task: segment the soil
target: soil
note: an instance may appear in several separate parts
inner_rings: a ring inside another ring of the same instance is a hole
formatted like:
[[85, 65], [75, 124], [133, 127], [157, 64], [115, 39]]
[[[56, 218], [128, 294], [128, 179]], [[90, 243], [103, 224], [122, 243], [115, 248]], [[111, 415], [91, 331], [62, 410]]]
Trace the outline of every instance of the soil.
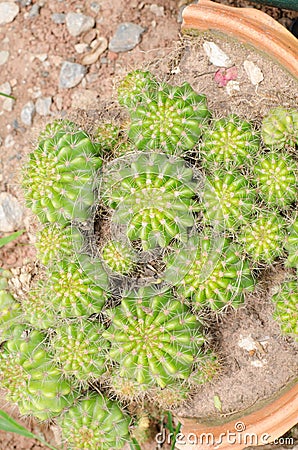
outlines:
[[[157, 4], [163, 7], [163, 16], [156, 15], [150, 7], [155, 1], [124, 0], [100, 1], [100, 10], [97, 16], [91, 7], [91, 0], [85, 2], [68, 0], [64, 2], [49, 1], [43, 2], [38, 17], [28, 18], [29, 6], [21, 6], [20, 12], [13, 23], [0, 28], [0, 50], [10, 50], [10, 60], [0, 69], [0, 84], [10, 80], [16, 101], [12, 111], [0, 111], [0, 134], [4, 142], [8, 135], [11, 143], [9, 147], [0, 144], [1, 155], [0, 168], [0, 191], [10, 192], [23, 202], [22, 194], [19, 185], [20, 169], [26, 156], [30, 152], [40, 130], [53, 117], [76, 117], [88, 127], [98, 119], [99, 110], [105, 116], [115, 96], [115, 84], [127, 71], [140, 66], [147, 66], [162, 78], [175, 84], [188, 81], [196, 91], [207, 94], [209, 107], [217, 117], [233, 112], [258, 122], [271, 107], [281, 104], [288, 107], [297, 105], [298, 95], [296, 82], [281, 68], [249, 48], [228, 40], [224, 42], [215, 36], [206, 35], [205, 39], [213, 39], [230, 56], [238, 72], [239, 91], [233, 91], [231, 95], [214, 81], [215, 67], [211, 65], [202, 49], [202, 40], [185, 39], [183, 44], [179, 40], [178, 11], [183, 2], [178, 5], [176, 0], [162, 0]], [[211, 345], [218, 351], [222, 364], [222, 371], [218, 379], [194, 393], [187, 408], [183, 406], [178, 412], [189, 416], [214, 415], [219, 417], [250, 406], [278, 391], [298, 374], [298, 349], [291, 339], [282, 337], [278, 325], [271, 319], [272, 309], [269, 299], [275, 284], [284, 274], [278, 263], [267, 276], [255, 294], [248, 297], [244, 308], [226, 311], [222, 318], [214, 317], [214, 321], [219, 323], [218, 331], [214, 335], [214, 324], [210, 322]], [[75, 38], [70, 36], [64, 25], [55, 25], [50, 18], [52, 13], [74, 11], [78, 8], [85, 14], [95, 17], [99, 35], [110, 39], [119, 23], [127, 21], [139, 24], [146, 29], [141, 42], [136, 48], [128, 52], [117, 54], [106, 50], [100, 61], [89, 66], [87, 75], [79, 86], [68, 90], [59, 90], [58, 83], [60, 65], [65, 60], [80, 62], [80, 57], [73, 48], [75, 44], [83, 42], [85, 35]], [[32, 227], [28, 212], [23, 225], [27, 232], [16, 241], [0, 249], [0, 267], [17, 268], [28, 262], [34, 263], [35, 253], [32, 244]], [[20, 113], [25, 103], [40, 96], [53, 98], [50, 117], [35, 116], [32, 127], [25, 127], [20, 120]], [[0, 450], [34, 450], [47, 448], [35, 441], [0, 431]], [[221, 3], [261, 8], [285, 25], [290, 26], [297, 13], [262, 6], [243, 0], [225, 0]], [[60, 444], [53, 426], [41, 426], [32, 420], [23, 422], [36, 433], [41, 433], [53, 446]], [[243, 67], [244, 60], [252, 61], [263, 71], [264, 79], [256, 88], [249, 81]], [[257, 350], [253, 354], [238, 345], [246, 338], [256, 343]], [[214, 405], [214, 395], [219, 395], [222, 405], [222, 412], [217, 411]], [[18, 419], [18, 411], [9, 409], [3, 400], [0, 406]], [[142, 446], [142, 450], [154, 450], [158, 446], [152, 441]], [[43, 53], [48, 56], [43, 62]], [[113, 105], [111, 114], [116, 113]], [[3, 102], [0, 97], [0, 110]], [[274, 446], [276, 450], [284, 447]]]

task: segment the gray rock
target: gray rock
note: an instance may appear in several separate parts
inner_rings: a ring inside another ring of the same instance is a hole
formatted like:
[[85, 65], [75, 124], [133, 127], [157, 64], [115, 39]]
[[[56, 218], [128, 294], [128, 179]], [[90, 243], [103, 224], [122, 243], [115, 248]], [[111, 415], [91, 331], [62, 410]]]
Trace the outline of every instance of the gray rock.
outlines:
[[98, 14], [101, 8], [101, 5], [100, 4], [96, 2], [92, 2], [90, 5], [90, 9], [96, 14]]
[[75, 37], [89, 30], [94, 27], [95, 23], [95, 21], [92, 17], [84, 15], [80, 13], [76, 13], [70, 12], [66, 14], [66, 25], [68, 30], [71, 35]]
[[4, 25], [12, 22], [15, 18], [19, 12], [19, 6], [16, 4], [12, 2], [0, 2], [0, 25]]
[[33, 4], [31, 8], [30, 7], [29, 16], [31, 18], [33, 18], [38, 16], [40, 12], [41, 7], [38, 3], [34, 3], [36, 4]]
[[12, 195], [6, 192], [0, 192], [0, 232], [12, 232], [22, 227], [22, 221], [24, 212], [23, 209], [16, 198]]
[[4, 83], [0, 85], [0, 92], [1, 92], [7, 95], [11, 95], [12, 91], [11, 86], [9, 82], [4, 82]]
[[52, 21], [57, 24], [61, 24], [65, 23], [65, 14], [63, 13], [53, 13], [51, 16]]
[[8, 60], [9, 56], [9, 52], [5, 50], [1, 50], [3, 51], [0, 51], [0, 65], [4, 65]]
[[119, 25], [116, 31], [109, 44], [109, 50], [116, 53], [129, 51], [133, 49], [137, 45], [138, 45], [141, 40], [141, 36], [145, 29], [138, 25], [130, 22], [126, 22]]
[[72, 63], [67, 61], [64, 61], [61, 68], [59, 80], [59, 87], [62, 88], [71, 88], [77, 86], [81, 81], [86, 73], [87, 69], [82, 65], [76, 63]]
[[36, 104], [36, 111], [38, 115], [45, 116], [50, 115], [50, 109], [52, 102], [52, 98], [50, 97], [41, 97], [37, 99]]
[[13, 136], [10, 134], [8, 134], [5, 139], [4, 144], [4, 145], [6, 148], [10, 148], [14, 146], [15, 144], [15, 142]]
[[22, 5], [20, 6], [27, 7], [25, 6], [30, 6], [32, 2], [32, 0], [21, 0], [20, 4]]
[[32, 121], [36, 110], [35, 111], [35, 106], [33, 102], [31, 101], [30, 101], [26, 103], [22, 109], [21, 114], [21, 119], [22, 123], [28, 126], [30, 126], [32, 125]]

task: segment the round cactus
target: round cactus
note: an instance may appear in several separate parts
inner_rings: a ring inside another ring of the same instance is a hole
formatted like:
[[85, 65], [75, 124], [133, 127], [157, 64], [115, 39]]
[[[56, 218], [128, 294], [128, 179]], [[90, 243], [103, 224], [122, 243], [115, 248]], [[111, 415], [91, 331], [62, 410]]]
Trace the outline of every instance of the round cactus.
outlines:
[[217, 171], [211, 176], [207, 176], [202, 198], [203, 202], [203, 217], [206, 224], [211, 224], [215, 229], [222, 230], [226, 229], [234, 231], [240, 226], [242, 222], [249, 218], [255, 206], [255, 192], [250, 186], [246, 178], [238, 173], [234, 172], [227, 172]]
[[231, 168], [231, 166], [239, 166], [246, 163], [251, 164], [253, 158], [257, 152], [259, 147], [259, 137], [249, 122], [242, 120], [234, 114], [224, 118], [216, 120], [204, 132], [200, 149], [203, 164], [210, 168], [217, 166], [222, 166], [226, 168]]
[[129, 438], [129, 428], [130, 420], [121, 410], [116, 402], [109, 400], [102, 395], [94, 394], [86, 398], [81, 400], [70, 408], [59, 420], [59, 424], [62, 430], [62, 437], [67, 443], [67, 448], [73, 450], [121, 450]]
[[191, 372], [194, 359], [203, 341], [203, 337], [200, 331], [200, 324], [194, 315], [190, 313], [187, 307], [173, 297], [172, 292], [157, 293], [151, 287], [146, 287], [122, 299], [122, 304], [109, 312], [112, 322], [108, 329], [102, 335], [111, 342], [110, 355], [111, 360], [119, 364], [119, 375], [134, 380], [140, 384], [148, 387], [154, 385], [164, 387], [178, 379], [186, 379]]
[[30, 154], [28, 163], [24, 170], [23, 185], [27, 205], [37, 215], [41, 222], [55, 222], [64, 224], [74, 217], [79, 220], [86, 220], [90, 214], [90, 208], [96, 199], [93, 189], [95, 171], [101, 166], [102, 161], [98, 156], [98, 147], [93, 144], [86, 133], [78, 130], [70, 131], [67, 125], [66, 130], [62, 127], [52, 136], [40, 140], [37, 149]]
[[188, 83], [184, 83], [181, 87], [162, 84], [158, 90], [156, 99], [144, 104], [137, 105], [135, 110], [130, 111], [131, 123], [128, 135], [133, 142], [139, 150], [159, 149], [171, 154], [178, 154], [185, 150], [191, 149], [194, 147], [202, 133], [202, 129], [207, 120], [210, 116], [210, 112], [207, 107], [206, 102], [206, 97], [196, 93]]
[[58, 318], [56, 313], [53, 309], [51, 305], [48, 300], [49, 294], [47, 288], [46, 283], [42, 281], [39, 281], [22, 300], [21, 306], [23, 313], [23, 321], [31, 325], [38, 330], [45, 330], [49, 328], [55, 328], [57, 325]]
[[121, 130], [120, 127], [112, 123], [104, 123], [96, 127], [94, 135], [94, 140], [100, 149], [100, 152], [102, 156], [109, 153], [113, 153], [114, 147], [119, 146], [119, 139]]
[[12, 336], [4, 345], [0, 355], [0, 372], [1, 384], [7, 391], [7, 399], [18, 404], [21, 414], [31, 414], [41, 420], [46, 420], [52, 417], [58, 416], [65, 408], [71, 405], [77, 395], [74, 391], [72, 385], [62, 377], [60, 369], [53, 364], [52, 357], [46, 344], [44, 335], [37, 331], [27, 331], [24, 326], [15, 326]]
[[104, 246], [101, 253], [104, 263], [113, 271], [122, 274], [128, 274], [134, 268], [136, 255], [134, 250], [129, 245], [119, 241], [109, 240]]
[[282, 255], [285, 236], [285, 223], [281, 216], [273, 212], [260, 212], [258, 217], [252, 220], [244, 226], [239, 236], [239, 240], [243, 245], [243, 247], [247, 254], [256, 262], [263, 262], [269, 264], [271, 264], [277, 257]]
[[241, 248], [233, 244], [228, 240], [220, 237], [202, 236], [195, 235], [190, 239], [190, 243], [187, 249], [178, 249], [169, 256], [166, 261], [167, 265], [164, 274], [165, 281], [175, 286], [178, 293], [185, 298], [191, 298], [197, 308], [208, 306], [213, 310], [217, 310], [227, 305], [231, 305], [237, 308], [244, 300], [244, 291], [253, 289], [254, 281], [248, 264], [241, 253]]
[[274, 318], [280, 325], [281, 329], [284, 334], [288, 334], [298, 341], [298, 280], [289, 280], [281, 284], [277, 293], [273, 295], [272, 299], [275, 305]]
[[157, 87], [157, 83], [154, 77], [149, 71], [136, 70], [127, 74], [124, 78], [119, 84], [118, 89], [118, 100], [121, 105], [126, 107], [131, 108], [135, 107], [138, 103], [146, 101], [150, 101], [151, 94], [154, 98]]
[[102, 336], [103, 329], [101, 325], [87, 320], [80, 320], [73, 322], [63, 324], [57, 328], [51, 342], [54, 350], [54, 359], [61, 367], [65, 377], [74, 377], [82, 382], [99, 378], [105, 372], [106, 368], [105, 361], [109, 344]]
[[275, 205], [283, 208], [297, 199], [297, 170], [298, 168], [296, 162], [289, 156], [280, 152], [272, 151], [263, 156], [254, 168], [254, 172], [258, 190], [260, 195], [268, 205]]
[[8, 333], [10, 328], [20, 319], [21, 315], [21, 305], [16, 301], [12, 295], [8, 290], [8, 284], [7, 279], [11, 276], [10, 272], [6, 271], [2, 271], [0, 274], [0, 343], [6, 339]]
[[43, 265], [47, 265], [56, 261], [64, 257], [70, 257], [74, 255], [74, 253], [80, 251], [83, 245], [83, 237], [77, 228], [70, 226], [62, 227], [55, 223], [47, 225], [37, 233], [37, 240], [35, 244], [37, 251], [37, 255]]
[[193, 212], [196, 204], [193, 199], [198, 185], [193, 180], [193, 170], [185, 166], [185, 161], [175, 158], [170, 158], [163, 154], [154, 153], [137, 155], [136, 159], [131, 163], [120, 160], [120, 167], [114, 166], [105, 174], [101, 188], [103, 198], [107, 205], [114, 209], [113, 216], [113, 221], [127, 225], [127, 236], [132, 241], [141, 239], [143, 249], [148, 250], [157, 246], [164, 247], [169, 243], [172, 238], [183, 240], [186, 236], [187, 229], [194, 224]]
[[111, 391], [113, 396], [122, 401], [130, 403], [139, 399], [144, 398], [147, 391], [147, 386], [138, 383], [135, 379], [129, 378], [119, 375], [118, 368], [114, 368], [109, 374], [106, 382], [107, 386]]
[[67, 318], [89, 316], [92, 314], [100, 312], [107, 298], [106, 290], [108, 286], [107, 276], [99, 261], [94, 262], [88, 257], [81, 257], [76, 261], [62, 260], [58, 262], [53, 270], [50, 274], [51, 277], [46, 288], [47, 294], [45, 301], [51, 308], [59, 314], [61, 318]]
[[298, 218], [296, 218], [294, 222], [292, 224], [288, 231], [288, 236], [287, 234], [285, 248], [288, 252], [288, 256], [286, 262], [286, 266], [289, 267], [293, 267], [298, 268]]
[[282, 148], [286, 145], [294, 147], [298, 142], [298, 110], [294, 109], [287, 109], [283, 107], [276, 107], [271, 110], [264, 118], [262, 122], [262, 129], [261, 131], [263, 140], [266, 145], [271, 146], [275, 148]]

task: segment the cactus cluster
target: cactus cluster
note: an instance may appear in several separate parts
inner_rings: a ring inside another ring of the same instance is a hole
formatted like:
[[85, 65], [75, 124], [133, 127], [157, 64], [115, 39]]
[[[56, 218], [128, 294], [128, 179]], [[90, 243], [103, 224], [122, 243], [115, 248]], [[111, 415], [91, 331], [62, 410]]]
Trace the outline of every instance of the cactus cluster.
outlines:
[[[192, 387], [209, 381], [218, 373], [219, 364], [207, 341], [201, 316], [202, 307], [207, 315], [244, 304], [246, 293], [254, 288], [260, 266], [268, 267], [278, 258], [288, 266], [297, 268], [297, 216], [288, 217], [295, 206], [297, 187], [297, 159], [289, 153], [297, 141], [297, 112], [293, 110], [273, 110], [264, 120], [260, 131], [254, 124], [235, 115], [212, 119], [204, 94], [199, 94], [187, 83], [177, 86], [158, 81], [151, 73], [138, 70], [127, 75], [118, 87], [118, 101], [131, 117], [127, 127], [111, 122], [99, 124], [91, 135], [67, 120], [58, 120], [47, 126], [24, 169], [23, 186], [27, 204], [41, 222], [35, 243], [41, 271], [28, 296], [17, 302], [7, 290], [7, 273], [0, 278], [0, 383], [7, 391], [7, 399], [19, 405], [22, 414], [30, 414], [41, 420], [54, 419], [59, 425], [68, 449], [102, 450], [121, 449], [129, 437], [130, 419], [126, 406], [133, 401], [148, 401], [164, 409], [171, 408], [187, 399]], [[297, 284], [296, 280], [283, 287], [273, 299], [276, 306], [275, 317], [282, 323], [281, 330], [293, 336], [297, 336]]]

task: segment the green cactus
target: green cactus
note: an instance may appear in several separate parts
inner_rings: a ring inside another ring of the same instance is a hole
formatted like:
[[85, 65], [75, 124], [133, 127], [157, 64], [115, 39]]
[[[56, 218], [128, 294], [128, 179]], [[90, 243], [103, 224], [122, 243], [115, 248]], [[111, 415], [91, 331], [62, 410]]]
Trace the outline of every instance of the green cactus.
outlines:
[[106, 370], [106, 366], [105, 361], [109, 344], [102, 336], [103, 328], [100, 324], [86, 320], [76, 320], [76, 321], [62, 324], [55, 330], [55, 334], [52, 339], [51, 343], [54, 350], [54, 360], [61, 367], [66, 378], [73, 376], [81, 382], [98, 379]]
[[285, 223], [282, 217], [278, 213], [261, 211], [255, 219], [252, 220], [243, 227], [239, 236], [239, 242], [241, 242], [246, 253], [251, 257], [254, 262], [261, 262], [270, 264], [279, 256], [283, 255], [283, 247], [285, 236]]
[[287, 234], [286, 239], [285, 249], [287, 250], [288, 254], [288, 256], [286, 262], [286, 266], [289, 267], [294, 267], [298, 269], [298, 218], [296, 218], [290, 227]]
[[136, 70], [127, 74], [121, 81], [118, 86], [118, 100], [121, 106], [125, 106], [128, 108], [134, 108], [138, 103], [146, 101], [149, 102], [152, 94], [154, 98], [157, 87], [157, 82], [153, 75], [148, 71]]
[[108, 330], [103, 333], [104, 337], [111, 342], [110, 355], [111, 360], [119, 364], [119, 375], [134, 380], [140, 384], [149, 387], [153, 385], [164, 387], [180, 379], [186, 379], [191, 372], [194, 359], [203, 341], [203, 337], [200, 330], [200, 324], [194, 315], [190, 313], [187, 307], [173, 297], [171, 290], [161, 293], [155, 292], [153, 288], [146, 287], [123, 298], [121, 305], [109, 311], [112, 322]]
[[275, 309], [273, 317], [280, 325], [283, 334], [287, 334], [291, 336], [298, 342], [298, 280], [287, 280], [279, 286], [278, 292], [274, 296], [273, 294], [272, 300], [275, 306]]
[[166, 247], [173, 238], [182, 240], [187, 238], [187, 229], [194, 224], [193, 212], [196, 207], [196, 203], [193, 199], [198, 185], [193, 180], [193, 171], [185, 165], [183, 160], [170, 158], [163, 154], [152, 153], [148, 155], [144, 154], [137, 155], [136, 159], [131, 163], [121, 160], [119, 166], [114, 166], [105, 174], [101, 188], [103, 201], [113, 209], [113, 222], [127, 224], [127, 236], [132, 241], [140, 239], [144, 250], [148, 250], [157, 246]]
[[[29, 160], [24, 170], [23, 183], [24, 192], [28, 207], [37, 215], [41, 222], [56, 222], [63, 225], [73, 218], [80, 220], [86, 220], [90, 214], [90, 208], [95, 201], [95, 194], [93, 188], [95, 171], [101, 167], [102, 161], [98, 156], [98, 147], [92, 143], [86, 133], [79, 130], [69, 131], [69, 126], [62, 127], [55, 132], [51, 132], [51, 136], [40, 140], [37, 149], [29, 155]], [[50, 132], [45, 132], [47, 137]]]
[[130, 111], [131, 123], [128, 135], [139, 150], [159, 149], [171, 154], [179, 154], [194, 147], [202, 133], [202, 129], [211, 115], [207, 107], [205, 96], [196, 93], [188, 83], [185, 83], [181, 86], [172, 86], [165, 84], [161, 84], [156, 95], [156, 99], [152, 99], [150, 102], [137, 105], [135, 109]]
[[210, 169], [217, 166], [222, 166], [227, 169], [245, 164], [251, 164], [253, 159], [257, 152], [259, 147], [259, 136], [253, 129], [252, 124], [240, 118], [234, 114], [227, 117], [213, 121], [210, 127], [204, 131], [200, 148], [200, 152], [203, 164]]
[[242, 223], [249, 218], [255, 207], [255, 192], [250, 186], [247, 179], [239, 173], [233, 172], [216, 171], [213, 175], [206, 177], [206, 182], [202, 197], [203, 217], [205, 224], [211, 224], [216, 230], [223, 230], [225, 229], [233, 231], [237, 230]]
[[0, 274], [0, 344], [6, 339], [9, 334], [9, 331], [12, 326], [14, 326], [21, 316], [21, 305], [14, 299], [13, 295], [9, 292], [8, 287], [8, 280], [11, 275], [9, 271], [2, 271]]
[[294, 109], [287, 109], [283, 107], [274, 108], [263, 118], [261, 131], [263, 140], [265, 145], [274, 147], [278, 149], [282, 148], [286, 145], [293, 147], [298, 144], [298, 110]]
[[120, 135], [121, 130], [119, 126], [109, 122], [108, 123], [104, 123], [96, 127], [94, 134], [94, 140], [99, 147], [102, 155], [107, 152], [112, 152], [115, 146], [117, 146]]
[[236, 308], [244, 301], [244, 292], [252, 289], [254, 285], [254, 281], [247, 261], [243, 257], [240, 247], [221, 237], [203, 236], [194, 235], [190, 240], [189, 245], [185, 248], [179, 248], [166, 258], [166, 268], [163, 277], [166, 282], [173, 285], [182, 297], [191, 299], [197, 308], [208, 306], [213, 310], [221, 309], [227, 305], [231, 305]]
[[129, 431], [130, 419], [121, 410], [116, 402], [108, 399], [102, 395], [98, 394], [90, 394], [89, 397], [82, 399], [71, 407], [63, 415], [58, 422], [62, 430], [62, 437], [67, 443], [67, 448], [73, 450], [120, 450], [129, 439]]
[[31, 414], [42, 421], [59, 415], [66, 408], [70, 406], [78, 394], [74, 390], [71, 384], [62, 377], [61, 370], [54, 364], [43, 334], [38, 331], [28, 331], [24, 326], [20, 325], [15, 327], [12, 336], [4, 345], [0, 354], [0, 383], [7, 391], [7, 400], [17, 403], [21, 413], [25, 415]]
[[106, 273], [99, 260], [93, 261], [88, 257], [82, 255], [76, 260], [60, 260], [50, 274], [51, 277], [46, 287], [47, 294], [45, 300], [50, 309], [58, 313], [61, 318], [88, 317], [92, 314], [100, 312], [106, 300], [107, 296], [108, 281]]
[[114, 368], [108, 375], [106, 382], [107, 386], [112, 393], [112, 396], [117, 396], [115, 397], [121, 401], [129, 403], [133, 402], [145, 397], [148, 386], [140, 384], [134, 379], [119, 375], [119, 371], [118, 368]]
[[57, 261], [65, 257], [72, 257], [75, 252], [79, 252], [82, 248], [83, 244], [83, 237], [77, 228], [70, 226], [62, 227], [55, 223], [44, 226], [37, 234], [37, 239], [35, 245], [37, 249], [37, 256], [44, 265], [48, 265]]
[[254, 174], [259, 194], [266, 203], [271, 206], [276, 206], [283, 208], [296, 200], [297, 196], [297, 164], [292, 158], [287, 155], [280, 152], [272, 151], [265, 154], [254, 168]]
[[55, 328], [57, 325], [58, 318], [56, 313], [51, 306], [48, 300], [49, 293], [46, 285], [48, 284], [45, 280], [43, 281], [39, 280], [33, 288], [33, 285], [29, 292], [22, 300], [21, 306], [23, 313], [23, 321], [31, 325], [38, 330], [45, 330], [49, 328]]
[[101, 253], [103, 261], [112, 271], [122, 274], [126, 274], [130, 273], [133, 269], [135, 265], [136, 258], [136, 254], [134, 250], [127, 244], [119, 241], [111, 240], [104, 245]]

